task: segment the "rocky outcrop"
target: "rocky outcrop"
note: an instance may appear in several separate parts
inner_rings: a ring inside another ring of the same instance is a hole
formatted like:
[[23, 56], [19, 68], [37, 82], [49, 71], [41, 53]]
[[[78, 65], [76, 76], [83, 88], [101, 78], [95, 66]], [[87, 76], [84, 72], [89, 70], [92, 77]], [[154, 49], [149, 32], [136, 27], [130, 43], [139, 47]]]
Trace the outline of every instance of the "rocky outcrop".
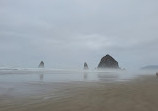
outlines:
[[107, 55], [103, 57], [100, 61], [99, 66], [98, 64], [98, 69], [108, 69], [106, 68], [113, 69], [120, 69], [118, 63], [114, 58], [107, 54]]
[[89, 69], [87, 63], [85, 61], [84, 66], [85, 71], [86, 70]]
[[45, 62], [41, 61], [38, 67], [40, 68], [44, 68], [44, 63]]

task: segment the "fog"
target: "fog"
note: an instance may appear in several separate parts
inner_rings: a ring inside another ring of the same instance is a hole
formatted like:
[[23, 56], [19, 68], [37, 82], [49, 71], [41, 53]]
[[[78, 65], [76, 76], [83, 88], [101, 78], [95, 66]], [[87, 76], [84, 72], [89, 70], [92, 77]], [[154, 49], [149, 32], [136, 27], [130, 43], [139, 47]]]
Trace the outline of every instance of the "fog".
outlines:
[[158, 52], [156, 51], [158, 47], [157, 40], [158, 42], [158, 6], [157, 8], [158, 1], [154, 0], [91, 0], [32, 0], [1, 0], [0, 3], [0, 64], [1, 67], [7, 66], [22, 67], [37, 67], [42, 59], [45, 63], [45, 67], [50, 68], [59, 68], [72, 69], [70, 68], [82, 69], [84, 61], [88, 63], [90, 69], [94, 69], [98, 64], [101, 58], [107, 54], [109, 54], [115, 58], [119, 63], [120, 67], [130, 70], [135, 70], [146, 65], [151, 65], [158, 64]]

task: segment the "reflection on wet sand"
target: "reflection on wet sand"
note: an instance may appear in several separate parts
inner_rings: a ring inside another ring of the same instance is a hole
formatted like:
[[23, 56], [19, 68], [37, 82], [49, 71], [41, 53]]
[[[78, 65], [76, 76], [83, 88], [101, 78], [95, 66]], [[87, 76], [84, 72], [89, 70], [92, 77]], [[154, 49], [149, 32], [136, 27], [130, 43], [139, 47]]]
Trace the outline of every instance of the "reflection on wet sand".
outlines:
[[[61, 70], [57, 71], [48, 71], [44, 70], [36, 71], [27, 71], [12, 71], [12, 73], [4, 74], [4, 71], [0, 73], [0, 111], [106, 111], [104, 110], [111, 111], [153, 111], [157, 111], [158, 107], [157, 105], [158, 99], [158, 95], [157, 97], [158, 91], [157, 87], [158, 85], [158, 79], [154, 76], [146, 78], [141, 77], [136, 80], [125, 82], [113, 82], [118, 80], [131, 79], [127, 72], [118, 72], [92, 71], [65, 71]], [[124, 107], [121, 106], [124, 105]]]
[[88, 72], [84, 72], [83, 77], [84, 80], [88, 80]]
[[42, 82], [44, 78], [44, 74], [40, 74], [40, 79]]
[[43, 81], [44, 79], [44, 71], [39, 71], [38, 73], [40, 81]]
[[107, 81], [111, 82], [116, 81], [118, 79], [119, 75], [115, 73], [111, 72], [99, 72], [98, 71], [97, 76], [100, 81], [109, 82]]
[[[18, 88], [22, 88], [26, 89], [24, 91], [28, 91], [28, 95], [32, 90], [37, 89], [37, 92], [32, 95], [32, 94], [25, 97], [18, 98], [20, 94], [16, 95], [16, 94], [8, 96], [0, 94], [0, 111], [157, 111], [158, 107], [157, 103], [158, 101], [158, 88], [157, 90], [158, 83], [157, 79], [154, 74], [154, 76], [146, 77], [141, 77], [136, 80], [132, 82], [113, 83], [109, 84], [96, 82], [95, 83], [91, 82], [91, 83], [87, 82], [86, 84], [85, 82], [75, 83], [76, 82], [65, 84], [66, 83], [61, 84], [61, 83], [56, 84], [52, 83], [48, 84], [28, 84], [28, 86], [26, 86], [26, 84]], [[57, 89], [57, 91], [55, 90], [53, 89]]]

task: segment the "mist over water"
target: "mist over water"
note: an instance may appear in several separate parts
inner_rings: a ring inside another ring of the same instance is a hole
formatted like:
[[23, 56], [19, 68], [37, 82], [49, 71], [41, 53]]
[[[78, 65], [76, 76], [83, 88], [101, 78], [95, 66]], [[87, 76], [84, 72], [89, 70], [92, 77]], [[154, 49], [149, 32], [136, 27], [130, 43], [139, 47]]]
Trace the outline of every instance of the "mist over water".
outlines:
[[[28, 96], [36, 94], [41, 93], [44, 91], [48, 91], [49, 89], [56, 90], [58, 91], [60, 87], [64, 85], [62, 85], [59, 87], [57, 84], [74, 83], [94, 83], [92, 82], [101, 83], [112, 83], [122, 81], [127, 81], [131, 80], [137, 76], [126, 71], [108, 70], [79, 70], [73, 69], [69, 70], [63, 69], [57, 69], [29, 68], [1, 68], [0, 71], [0, 95], [6, 94], [8, 96], [13, 96], [18, 97], [19, 95], [22, 96]], [[51, 84], [51, 88], [48, 87], [50, 87], [49, 84]], [[44, 87], [40, 85], [44, 85], [46, 87]]]
[[140, 75], [150, 74], [154, 74], [156, 72], [152, 71], [129, 71], [131, 72], [124, 70], [113, 70], [109, 69], [105, 70], [86, 70], [68, 69], [50, 69], [28, 68], [1, 68], [0, 71], [0, 82], [73, 82], [77, 81], [84, 82], [107, 82], [126, 81], [131, 80], [134, 78]]

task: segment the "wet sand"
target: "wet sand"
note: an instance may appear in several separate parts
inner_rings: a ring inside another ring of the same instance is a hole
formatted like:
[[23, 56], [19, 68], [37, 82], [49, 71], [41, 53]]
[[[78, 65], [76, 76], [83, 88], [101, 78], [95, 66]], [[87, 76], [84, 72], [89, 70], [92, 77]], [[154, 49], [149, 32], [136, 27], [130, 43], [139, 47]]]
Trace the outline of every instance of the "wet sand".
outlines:
[[[8, 95], [1, 94], [0, 97], [0, 111], [157, 111], [158, 109], [158, 78], [154, 75], [152, 76], [141, 76], [135, 79], [130, 81], [116, 82], [112, 83], [90, 82], [82, 82], [60, 83], [55, 83], [39, 84], [41, 85], [33, 84], [37, 87], [43, 87], [43, 90], [42, 88], [34, 93], [29, 94], [25, 96], [19, 96], [15, 94], [11, 95], [12, 94]], [[44, 90], [47, 89], [49, 90]], [[59, 90], [54, 90], [57, 89]]]

